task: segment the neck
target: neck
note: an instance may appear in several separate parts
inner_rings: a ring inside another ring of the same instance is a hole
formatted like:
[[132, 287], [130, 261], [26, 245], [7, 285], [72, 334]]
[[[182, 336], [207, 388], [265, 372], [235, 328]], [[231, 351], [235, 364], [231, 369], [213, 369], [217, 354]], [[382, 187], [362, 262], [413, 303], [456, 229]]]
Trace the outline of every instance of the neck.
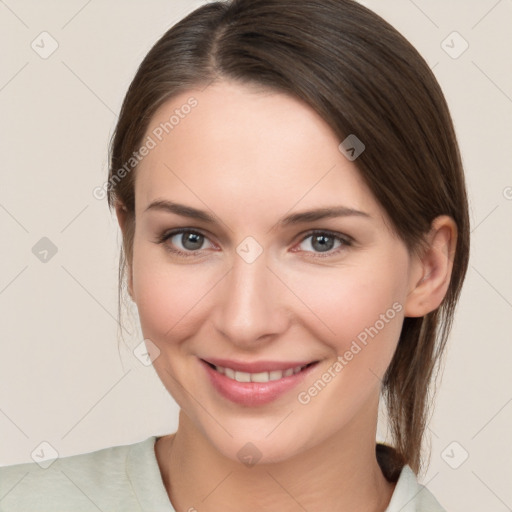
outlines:
[[311, 512], [329, 510], [340, 512], [363, 510], [370, 512], [383, 512], [389, 504], [395, 485], [386, 480], [377, 461], [375, 450], [376, 417], [374, 428], [367, 431], [350, 427], [334, 434], [319, 445], [282, 462], [270, 464], [259, 464], [249, 467], [225, 457], [216, 450], [184, 413], [180, 412], [179, 428], [175, 434], [161, 438], [156, 444], [155, 449], [163, 480], [170, 499], [177, 512], [199, 511], [204, 512], [229, 512], [243, 510], [248, 512], [275, 511], [292, 512], [301, 509]]

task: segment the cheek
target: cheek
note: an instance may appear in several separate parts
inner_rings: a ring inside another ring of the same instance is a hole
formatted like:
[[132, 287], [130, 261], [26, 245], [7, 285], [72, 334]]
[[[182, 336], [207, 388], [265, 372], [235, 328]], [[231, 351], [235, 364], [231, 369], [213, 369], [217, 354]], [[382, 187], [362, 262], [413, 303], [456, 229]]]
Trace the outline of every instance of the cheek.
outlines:
[[208, 277], [202, 269], [195, 265], [171, 265], [162, 248], [158, 247], [156, 252], [154, 248], [142, 249], [134, 253], [133, 266], [133, 282], [134, 298], [138, 309], [142, 331], [145, 337], [159, 341], [170, 341], [177, 337], [183, 338], [192, 333], [197, 323], [197, 316], [201, 311], [200, 305], [211, 287], [208, 283]]
[[374, 368], [374, 372], [379, 375], [385, 371], [395, 349], [400, 332], [403, 319], [403, 305], [405, 285], [404, 273], [397, 264], [390, 261], [387, 267], [381, 263], [328, 269], [324, 274], [316, 272], [314, 276], [303, 274], [301, 279], [290, 277], [298, 284], [294, 291], [313, 314], [308, 314], [308, 328], [314, 332], [315, 337], [331, 347], [334, 357], [344, 356], [347, 361], [359, 361], [354, 366], [362, 366]]
[[[393, 303], [403, 301], [402, 292], [403, 287], [400, 282], [400, 277], [393, 275], [392, 270], [372, 272], [370, 268], [360, 268], [350, 267], [328, 272], [309, 276], [302, 274], [301, 278], [294, 278], [297, 285], [293, 290], [297, 295], [331, 334], [334, 339], [339, 337], [354, 336], [360, 331], [373, 324], [392, 307]], [[393, 312], [389, 313], [394, 317]]]
[[361, 410], [370, 410], [380, 393], [382, 380], [394, 354], [403, 322], [403, 309], [401, 292], [402, 284], [400, 275], [394, 275], [392, 269], [372, 272], [372, 267], [368, 266], [364, 268], [350, 268], [341, 269], [313, 282], [305, 283], [300, 292], [312, 310], [316, 312], [322, 321], [310, 321], [309, 329], [314, 331], [314, 336], [329, 346], [332, 357], [328, 359], [316, 375], [307, 380], [298, 392], [297, 399], [300, 404], [305, 406], [310, 416], [326, 418], [324, 428], [328, 431], [335, 431], [341, 424], [358, 415]]

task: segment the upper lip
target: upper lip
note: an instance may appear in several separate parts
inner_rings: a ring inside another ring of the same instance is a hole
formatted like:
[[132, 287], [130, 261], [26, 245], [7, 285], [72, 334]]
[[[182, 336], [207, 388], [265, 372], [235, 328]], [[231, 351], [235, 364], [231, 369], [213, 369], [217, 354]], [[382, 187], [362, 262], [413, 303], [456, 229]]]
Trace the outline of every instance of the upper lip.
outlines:
[[305, 366], [316, 361], [307, 360], [309, 361], [266, 361], [246, 362], [227, 359], [209, 358], [202, 360], [215, 366], [227, 367], [236, 371], [251, 373], [256, 373], [283, 370], [300, 366]]

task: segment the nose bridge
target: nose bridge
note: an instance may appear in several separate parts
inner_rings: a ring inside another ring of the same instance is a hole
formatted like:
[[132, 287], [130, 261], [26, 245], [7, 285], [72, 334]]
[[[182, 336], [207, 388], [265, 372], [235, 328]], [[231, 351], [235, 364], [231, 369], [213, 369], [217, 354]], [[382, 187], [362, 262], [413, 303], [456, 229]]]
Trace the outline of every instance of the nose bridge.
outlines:
[[250, 344], [265, 336], [279, 333], [286, 327], [287, 317], [282, 298], [282, 291], [279, 287], [279, 282], [267, 266], [268, 260], [264, 252], [260, 254], [254, 259], [254, 251], [251, 258], [243, 250], [244, 246], [241, 244], [234, 256], [232, 268], [224, 281], [222, 291], [219, 295], [217, 322], [217, 328], [235, 344]]

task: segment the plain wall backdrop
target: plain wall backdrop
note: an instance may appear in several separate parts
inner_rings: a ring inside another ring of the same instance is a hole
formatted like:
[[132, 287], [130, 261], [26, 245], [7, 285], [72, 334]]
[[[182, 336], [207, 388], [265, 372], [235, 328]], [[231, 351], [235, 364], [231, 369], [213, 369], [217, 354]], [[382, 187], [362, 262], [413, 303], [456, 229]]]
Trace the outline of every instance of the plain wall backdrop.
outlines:
[[[125, 92], [141, 60], [157, 39], [173, 24], [204, 2], [198, 0], [108, 1], [91, 0], [43, 1], [0, 0], [1, 43], [0, 90], [1, 125], [0, 251], [0, 465], [32, 461], [31, 455], [44, 440], [52, 445], [61, 457], [134, 442], [175, 431], [178, 409], [150, 366], [145, 366], [121, 343], [118, 351], [117, 294], [117, 265], [121, 239], [115, 216], [109, 212], [106, 201], [94, 198], [93, 190], [105, 182], [107, 174], [107, 148]], [[470, 265], [447, 351], [445, 369], [429, 431], [432, 462], [421, 480], [450, 512], [473, 510], [498, 511], [512, 510], [512, 389], [511, 364], [512, 274], [510, 267], [512, 248], [512, 133], [511, 0], [494, 0], [368, 0], [364, 2], [403, 33], [426, 59], [440, 82], [452, 112], [465, 166], [471, 207], [472, 245]], [[127, 324], [126, 343], [132, 350], [143, 340], [136, 322]]]

